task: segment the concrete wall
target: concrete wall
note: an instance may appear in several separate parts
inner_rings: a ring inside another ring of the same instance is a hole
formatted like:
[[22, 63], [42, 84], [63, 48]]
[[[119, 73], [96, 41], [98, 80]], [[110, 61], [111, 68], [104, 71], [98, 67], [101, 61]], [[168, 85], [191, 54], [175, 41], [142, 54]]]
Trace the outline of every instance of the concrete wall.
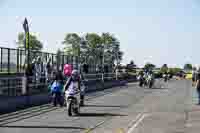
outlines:
[[[50, 101], [50, 95], [48, 94], [40, 94], [36, 95], [28, 96], [24, 96], [6, 97], [1, 97], [0, 100], [0, 114], [11, 112], [21, 109], [37, 105], [40, 105], [51, 102]], [[118, 80], [119, 81], [113, 80], [109, 80], [111, 81], [105, 81], [104, 83], [100, 81], [91, 81], [87, 83], [88, 89], [87, 87], [86, 93], [95, 92], [93, 91], [98, 91], [109, 88], [117, 86], [122, 86], [126, 84], [127, 83], [126, 81]]]

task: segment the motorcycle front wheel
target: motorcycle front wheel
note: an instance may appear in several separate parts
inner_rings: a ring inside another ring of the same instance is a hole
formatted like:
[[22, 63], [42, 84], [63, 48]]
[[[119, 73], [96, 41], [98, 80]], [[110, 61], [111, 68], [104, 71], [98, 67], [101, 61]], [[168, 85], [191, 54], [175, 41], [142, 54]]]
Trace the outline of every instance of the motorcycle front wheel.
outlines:
[[72, 116], [72, 101], [67, 101], [67, 108], [68, 116]]
[[153, 82], [150, 82], [149, 84], [149, 88], [152, 88], [153, 84]]
[[79, 108], [75, 108], [74, 111], [74, 112], [77, 116], [79, 113]]

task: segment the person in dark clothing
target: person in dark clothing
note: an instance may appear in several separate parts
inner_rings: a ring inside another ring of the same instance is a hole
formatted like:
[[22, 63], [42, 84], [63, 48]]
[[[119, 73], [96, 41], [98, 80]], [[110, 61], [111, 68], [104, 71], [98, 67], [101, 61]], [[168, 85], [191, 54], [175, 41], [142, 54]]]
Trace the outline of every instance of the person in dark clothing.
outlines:
[[198, 97], [198, 105], [200, 105], [200, 69], [199, 69], [197, 74], [197, 78], [196, 81], [197, 79], [196, 86]]
[[88, 70], [89, 68], [88, 64], [83, 64], [83, 70], [86, 74], [90, 71]]
[[60, 70], [56, 73], [56, 78], [62, 83], [60, 84], [64, 84], [64, 76], [61, 70]]
[[64, 79], [62, 75], [62, 72], [58, 71], [55, 75], [54, 80], [51, 86], [51, 92], [53, 97], [53, 101], [54, 107], [55, 105], [56, 107], [58, 102], [62, 108], [63, 105], [62, 92], [64, 82], [63, 79]]

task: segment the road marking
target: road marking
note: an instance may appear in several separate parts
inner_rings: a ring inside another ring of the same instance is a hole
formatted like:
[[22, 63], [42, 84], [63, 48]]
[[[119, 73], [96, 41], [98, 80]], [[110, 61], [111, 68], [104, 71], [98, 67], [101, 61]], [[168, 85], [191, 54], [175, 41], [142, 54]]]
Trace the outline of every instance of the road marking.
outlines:
[[131, 121], [128, 125], [128, 128], [131, 128], [134, 123], [141, 117], [143, 113], [141, 113], [137, 115], [135, 119]]
[[134, 122], [134, 125], [130, 128], [129, 129], [127, 133], [133, 133], [133, 132], [136, 128], [143, 120], [147, 115], [145, 114], [139, 114], [136, 118]]
[[125, 133], [125, 132], [123, 128], [119, 128], [118, 130], [117, 128], [117, 133]]
[[91, 128], [86, 129], [84, 132], [85, 133], [89, 133], [94, 130], [94, 129], [98, 127], [106, 122], [106, 120], [105, 120], [103, 121], [102, 121], [93, 127]]

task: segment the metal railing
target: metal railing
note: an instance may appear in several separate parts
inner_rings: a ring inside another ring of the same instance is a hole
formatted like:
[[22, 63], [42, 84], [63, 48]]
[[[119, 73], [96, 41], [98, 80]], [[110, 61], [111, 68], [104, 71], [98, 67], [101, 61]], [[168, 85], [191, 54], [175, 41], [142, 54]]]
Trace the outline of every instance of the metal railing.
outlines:
[[[27, 65], [25, 65], [27, 62], [27, 54], [25, 50], [21, 49], [6, 48], [0, 47], [0, 74], [3, 73], [8, 73], [6, 74], [15, 73], [24, 73]], [[38, 57], [41, 57], [42, 61], [43, 62], [45, 63], [49, 60], [47, 59], [51, 59], [51, 63], [50, 63], [54, 68], [54, 66], [58, 67], [57, 66], [63, 69], [64, 64], [71, 64], [77, 68], [81, 62], [78, 61], [83, 60], [79, 58], [81, 57], [66, 55], [62, 53], [58, 56], [57, 54], [31, 50], [30, 53], [30, 61], [28, 62], [31, 62]], [[96, 64], [88, 64], [89, 66], [89, 73], [96, 73]], [[110, 65], [108, 69], [110, 70], [108, 71], [112, 71], [112, 65]]]
[[[44, 93], [48, 93], [49, 92], [49, 88], [47, 87], [51, 84], [49, 83], [48, 83], [45, 77], [41, 77], [38, 81], [35, 76], [29, 77], [28, 76], [28, 80], [26, 76], [20, 76], [16, 77], [0, 77], [0, 96], [14, 96], [31, 95]], [[102, 81], [111, 80], [115, 80], [116, 78], [114, 73], [106, 73], [104, 74], [86, 74], [84, 75], [85, 81]], [[27, 89], [28, 87], [28, 91]]]
[[[21, 49], [6, 48], [0, 47], [0, 73], [24, 73], [25, 71], [26, 65], [26, 51]], [[31, 62], [38, 57], [42, 57], [41, 58], [43, 62], [47, 62], [49, 58], [50, 60], [51, 58], [51, 64], [54, 65], [58, 66], [62, 68], [63, 68], [64, 64], [71, 64], [74, 66], [78, 66], [78, 57], [74, 56], [71, 56], [62, 54], [58, 57], [57, 55], [53, 53], [42, 52], [38, 51], [30, 51], [30, 62]], [[58, 58], [60, 59], [60, 62], [58, 62]]]

